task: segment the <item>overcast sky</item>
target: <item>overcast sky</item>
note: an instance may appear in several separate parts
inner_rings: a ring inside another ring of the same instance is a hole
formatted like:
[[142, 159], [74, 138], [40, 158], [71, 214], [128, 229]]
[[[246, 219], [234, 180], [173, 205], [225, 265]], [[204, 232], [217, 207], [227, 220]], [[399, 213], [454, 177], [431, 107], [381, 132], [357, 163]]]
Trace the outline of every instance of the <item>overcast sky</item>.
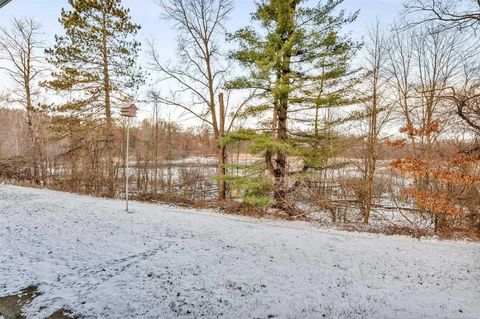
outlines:
[[[157, 4], [159, 0], [124, 0], [123, 5], [131, 9], [132, 20], [142, 26], [138, 40], [142, 42], [147, 39], [153, 39], [156, 43], [162, 58], [166, 60], [175, 59], [176, 37], [168, 22], [159, 19], [160, 9]], [[54, 35], [63, 32], [58, 20], [62, 7], [69, 8], [68, 0], [14, 0], [0, 10], [0, 25], [4, 26], [10, 22], [13, 17], [32, 17], [42, 25], [45, 40], [48, 46], [53, 43]], [[345, 0], [341, 7], [350, 12], [361, 10], [358, 20], [348, 27], [355, 39], [360, 40], [366, 33], [367, 27], [379, 19], [384, 23], [388, 24], [397, 17], [402, 7], [402, 0]], [[255, 0], [233, 0], [235, 6], [227, 26], [228, 31], [232, 31], [249, 24], [250, 14], [255, 8]], [[0, 74], [0, 91], [13, 85], [4, 74]], [[141, 62], [145, 63], [146, 57], [142, 52]]]

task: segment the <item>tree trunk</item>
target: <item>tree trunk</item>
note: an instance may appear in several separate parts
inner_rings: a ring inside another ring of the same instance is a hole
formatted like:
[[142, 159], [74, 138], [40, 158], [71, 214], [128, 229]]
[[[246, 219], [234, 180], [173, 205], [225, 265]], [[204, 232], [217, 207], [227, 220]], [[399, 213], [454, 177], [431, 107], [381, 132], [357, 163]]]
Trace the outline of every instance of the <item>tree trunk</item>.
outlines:
[[[277, 207], [284, 211], [288, 211], [288, 207], [286, 201], [286, 186], [285, 182], [286, 170], [286, 156], [283, 151], [278, 151], [276, 155], [275, 163], [274, 176], [275, 180], [274, 191], [274, 198], [276, 202]], [[287, 138], [287, 112], [288, 102], [285, 98], [279, 102], [278, 117], [277, 140], [281, 141], [285, 141]]]
[[[278, 122], [278, 101], [274, 99], [273, 106], [273, 110], [272, 123], [271, 134], [272, 138], [275, 138], [277, 132]], [[272, 162], [272, 158], [273, 154], [271, 149], [267, 149], [265, 153], [265, 158], [267, 169], [273, 173], [274, 173], [274, 167]]]
[[226, 146], [222, 144], [222, 139], [225, 134], [225, 110], [223, 93], [219, 93], [219, 118], [220, 122], [219, 131], [219, 136], [217, 139], [217, 152], [218, 174], [218, 196], [219, 200], [226, 200], [226, 184], [225, 180], [226, 172]]
[[[279, 74], [281, 78], [277, 78], [277, 85], [280, 85], [280, 92], [278, 97], [277, 124], [277, 139], [281, 144], [287, 140], [287, 125], [290, 82], [290, 71], [291, 48], [287, 48], [284, 53], [281, 68]], [[275, 198], [277, 208], [290, 214], [293, 213], [287, 202], [286, 196], [287, 194], [286, 176], [287, 164], [287, 157], [284, 151], [277, 151], [275, 162], [274, 176], [275, 180], [274, 187], [274, 200]], [[294, 32], [290, 30], [288, 35], [285, 40], [285, 44]]]
[[377, 133], [377, 114], [378, 110], [377, 105], [377, 88], [376, 90], [377, 83], [375, 78], [374, 81], [374, 86], [372, 99], [372, 104], [369, 129], [367, 151], [367, 162], [365, 175], [366, 189], [364, 211], [364, 223], [368, 225], [371, 210], [373, 197], [374, 177], [376, 166], [376, 155]]
[[114, 176], [113, 149], [113, 123], [111, 111], [110, 86], [108, 52], [107, 41], [106, 18], [104, 15], [103, 25], [102, 42], [103, 66], [103, 82], [105, 98], [105, 106], [106, 128], [106, 137], [107, 159], [107, 169], [108, 173], [107, 180], [107, 196], [111, 197], [115, 197]]
[[156, 196], [158, 190], [157, 190], [158, 160], [158, 111], [158, 107], [157, 100], [155, 100], [155, 137], [154, 142], [155, 140], [154, 151], [154, 170], [153, 189], [154, 193]]
[[[295, 14], [298, 1], [291, 1], [289, 11], [281, 13], [288, 16], [289, 23], [285, 25], [281, 24], [278, 25], [278, 33], [282, 36], [281, 43], [282, 59], [277, 67], [276, 74], [276, 92], [273, 99], [277, 100], [277, 140], [283, 145], [287, 140], [288, 133], [287, 128], [288, 108], [290, 92], [292, 47], [290, 43], [291, 39], [295, 32]], [[286, 179], [287, 171], [287, 155], [284, 151], [280, 150], [276, 152], [275, 167], [273, 171], [274, 179], [274, 198], [276, 202], [276, 207], [291, 215], [294, 215], [294, 207], [288, 204], [287, 199], [287, 183]]]
[[40, 183], [39, 174], [39, 168], [37, 156], [38, 152], [37, 151], [38, 147], [37, 142], [33, 116], [34, 116], [34, 112], [32, 103], [32, 99], [30, 87], [30, 81], [29, 77], [30, 75], [28, 67], [24, 79], [24, 85], [27, 105], [26, 106], [27, 112], [28, 130], [31, 144], [30, 151], [30, 155], [31, 165], [33, 173], [33, 182], [38, 185]]
[[[31, 166], [33, 174], [33, 180], [32, 178], [33, 183], [38, 184], [36, 185], [40, 184], [39, 172], [38, 165], [37, 156], [37, 152], [38, 146], [36, 145], [36, 141], [35, 130], [33, 122], [33, 113], [32, 106], [29, 104], [27, 107], [27, 113], [28, 129], [31, 145], [29, 152], [30, 152], [30, 156]], [[28, 96], [26, 100], [29, 100]]]
[[226, 174], [226, 164], [225, 166], [226, 158], [226, 147], [223, 145], [218, 144], [217, 147], [218, 172], [219, 177], [218, 180], [218, 196], [219, 200], [225, 200], [226, 198], [226, 184], [224, 178]]
[[374, 163], [369, 163], [369, 167], [371, 164], [372, 166], [367, 169], [367, 189], [365, 199], [366, 203], [365, 204], [364, 219], [364, 223], [367, 224], [369, 223], [369, 219], [372, 205], [373, 195], [373, 186], [375, 167], [375, 163], [373, 162]]

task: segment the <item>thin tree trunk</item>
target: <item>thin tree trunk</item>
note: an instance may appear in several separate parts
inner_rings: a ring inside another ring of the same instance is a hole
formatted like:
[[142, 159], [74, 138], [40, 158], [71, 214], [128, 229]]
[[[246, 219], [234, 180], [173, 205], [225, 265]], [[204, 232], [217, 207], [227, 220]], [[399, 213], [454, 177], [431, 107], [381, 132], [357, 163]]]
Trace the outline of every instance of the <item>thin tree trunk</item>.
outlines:
[[224, 98], [223, 93], [219, 93], [219, 118], [220, 122], [219, 131], [219, 137], [217, 140], [217, 152], [218, 174], [219, 175], [218, 182], [218, 196], [220, 200], [225, 200], [226, 196], [226, 184], [224, 178], [226, 175], [226, 146], [222, 144], [221, 140], [224, 136], [225, 132], [225, 113]]
[[[27, 113], [28, 129], [31, 146], [30, 150], [31, 158], [31, 166], [33, 173], [33, 180], [32, 180], [35, 184], [39, 184], [40, 183], [38, 166], [37, 155], [37, 150], [38, 146], [36, 145], [36, 141], [35, 130], [33, 122], [33, 111], [31, 106], [30, 103], [28, 107], [27, 105]], [[26, 100], [30, 100], [29, 96]]]
[[27, 112], [28, 128], [31, 145], [30, 151], [31, 153], [31, 164], [33, 172], [33, 181], [36, 185], [40, 183], [39, 174], [37, 154], [38, 154], [37, 150], [38, 148], [35, 129], [34, 124], [34, 112], [32, 102], [31, 90], [30, 85], [30, 55], [31, 57], [30, 47], [28, 47], [27, 52], [27, 59], [25, 67], [26, 71], [24, 77], [24, 85], [26, 97], [27, 107], [26, 106]]
[[[378, 94], [377, 90], [378, 80], [378, 70], [376, 65], [374, 70], [373, 81], [372, 104], [370, 111], [370, 118], [368, 138], [367, 144], [367, 162], [365, 176], [366, 174], [366, 189], [364, 210], [364, 223], [368, 224], [370, 215], [373, 197], [374, 177], [376, 165], [376, 155], [377, 133], [377, 115], [378, 109], [377, 105], [378, 101]], [[375, 57], [376, 59], [379, 57]]]
[[157, 185], [158, 165], [158, 108], [157, 99], [155, 99], [155, 137], [154, 142], [155, 140], [154, 151], [154, 174], [153, 185], [153, 189], [155, 196], [157, 193]]
[[[277, 203], [277, 207], [283, 210], [287, 211], [288, 209], [286, 203], [286, 187], [285, 183], [286, 167], [286, 156], [283, 151], [278, 151], [276, 155], [274, 175], [275, 179], [275, 185], [274, 198]], [[285, 141], [287, 138], [287, 112], [288, 102], [285, 98], [279, 102], [278, 119], [277, 139], [280, 141]]]

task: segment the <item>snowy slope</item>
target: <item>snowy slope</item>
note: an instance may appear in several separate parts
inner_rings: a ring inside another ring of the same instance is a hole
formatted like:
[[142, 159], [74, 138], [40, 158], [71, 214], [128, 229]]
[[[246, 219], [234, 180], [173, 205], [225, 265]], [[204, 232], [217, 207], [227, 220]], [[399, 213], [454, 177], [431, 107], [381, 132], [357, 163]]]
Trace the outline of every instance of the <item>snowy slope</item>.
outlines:
[[38, 284], [42, 294], [27, 308], [31, 318], [42, 318], [63, 306], [88, 318], [196, 318], [200, 317], [251, 318], [480, 318], [480, 245], [472, 243], [435, 241], [318, 230], [306, 224], [268, 221], [230, 217], [219, 214], [141, 203], [132, 203], [135, 214], [123, 213], [123, 202], [45, 190], [40, 190], [0, 185], [0, 296], [11, 294], [32, 284]]

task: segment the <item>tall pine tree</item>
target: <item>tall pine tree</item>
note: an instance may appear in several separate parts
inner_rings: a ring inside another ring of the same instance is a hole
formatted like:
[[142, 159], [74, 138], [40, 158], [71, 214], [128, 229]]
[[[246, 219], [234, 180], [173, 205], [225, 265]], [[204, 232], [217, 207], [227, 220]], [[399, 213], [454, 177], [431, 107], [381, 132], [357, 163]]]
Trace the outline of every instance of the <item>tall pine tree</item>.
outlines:
[[[257, 185], [260, 192], [268, 192], [273, 189], [273, 201], [265, 200], [265, 193], [262, 197], [261, 203], [275, 202], [276, 207], [293, 214], [296, 210], [286, 198], [295, 185], [287, 182], [288, 175], [305, 173], [310, 169], [321, 167], [326, 155], [327, 149], [324, 145], [325, 135], [319, 128], [320, 108], [329, 108], [353, 103], [348, 93], [354, 84], [349, 66], [350, 59], [359, 45], [341, 34], [342, 27], [356, 19], [357, 14], [349, 15], [338, 9], [343, 0], [316, 1], [314, 6], [303, 0], [263, 0], [258, 3], [256, 12], [252, 15], [253, 25], [258, 24], [261, 28], [247, 27], [239, 30], [230, 37], [240, 46], [231, 56], [250, 71], [247, 76], [238, 78], [230, 84], [237, 88], [255, 88], [263, 90], [261, 97], [265, 102], [250, 109], [251, 113], [272, 112], [270, 124], [261, 132], [242, 132], [225, 140], [247, 139], [255, 152], [265, 154], [265, 167], [273, 177], [273, 187], [267, 187], [263, 178], [261, 185]], [[300, 158], [302, 162], [301, 169], [296, 172], [289, 171], [288, 157]], [[296, 122], [302, 128], [293, 133], [293, 126]], [[252, 193], [247, 190], [248, 197], [252, 199]], [[241, 185], [249, 185], [242, 180]]]
[[[55, 37], [56, 42], [53, 48], [47, 50], [49, 62], [55, 66], [56, 70], [52, 73], [53, 79], [47, 82], [46, 86], [59, 92], [67, 93], [67, 102], [59, 106], [55, 110], [60, 117], [56, 124], [63, 125], [81, 125], [87, 121], [93, 128], [92, 121], [96, 121], [101, 128], [100, 135], [105, 148], [107, 172], [106, 192], [107, 196], [114, 196], [115, 191], [114, 182], [114, 152], [113, 148], [114, 138], [114, 109], [122, 106], [130, 97], [131, 92], [141, 80], [141, 74], [136, 66], [136, 61], [140, 44], [133, 38], [141, 26], [132, 23], [128, 9], [121, 7], [121, 0], [69, 0], [70, 10], [62, 9], [61, 16], [59, 20], [65, 31], [65, 35]], [[78, 131], [78, 128], [71, 128], [64, 131]]]

